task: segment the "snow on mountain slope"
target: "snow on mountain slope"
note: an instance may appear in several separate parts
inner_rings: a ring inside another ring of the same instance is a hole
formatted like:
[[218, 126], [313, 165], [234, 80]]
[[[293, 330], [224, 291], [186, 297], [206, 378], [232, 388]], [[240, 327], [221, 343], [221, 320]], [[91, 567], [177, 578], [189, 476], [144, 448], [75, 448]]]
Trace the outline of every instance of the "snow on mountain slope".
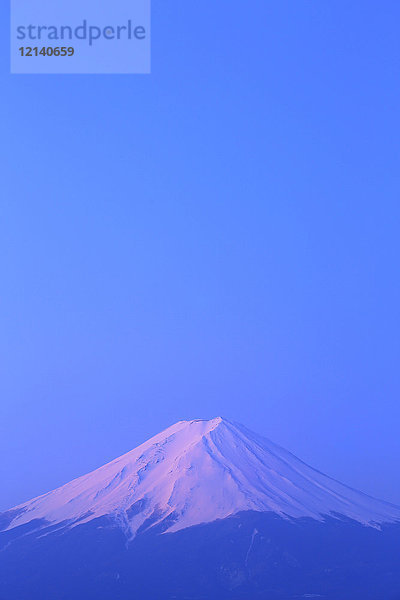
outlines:
[[240, 511], [272, 511], [284, 517], [309, 517], [320, 520], [326, 515], [340, 514], [367, 525], [400, 520], [400, 507], [374, 499], [337, 482], [310, 467], [282, 448], [239, 425], [218, 417], [211, 420], [180, 421], [131, 451], [100, 468], [40, 497], [15, 507], [15, 517], [7, 528], [11, 529], [35, 519], [44, 519], [52, 524], [62, 523], [71, 526], [105, 515], [113, 515], [129, 535], [134, 535], [142, 525], [147, 526], [156, 524], [169, 517], [167, 531], [175, 531], [194, 525], [228, 517]]

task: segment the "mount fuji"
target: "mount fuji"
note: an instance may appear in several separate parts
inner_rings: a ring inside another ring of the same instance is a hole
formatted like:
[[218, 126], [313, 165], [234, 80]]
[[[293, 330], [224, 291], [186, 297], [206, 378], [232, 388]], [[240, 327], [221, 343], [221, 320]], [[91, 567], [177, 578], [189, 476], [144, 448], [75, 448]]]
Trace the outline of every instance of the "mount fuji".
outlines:
[[400, 507], [373, 498], [344, 485], [312, 468], [281, 447], [240, 425], [219, 417], [211, 420], [180, 421], [123, 456], [61, 487], [0, 514], [0, 600], [80, 600], [94, 598], [98, 600], [142, 598], [212, 599], [217, 598], [282, 600], [305, 597], [357, 600], [400, 600]]
[[10, 513], [8, 530], [41, 518], [47, 524], [60, 524], [69, 527], [106, 515], [112, 516], [121, 527], [132, 536], [140, 530], [165, 522], [165, 530], [171, 532], [202, 523], [207, 523], [231, 516], [241, 511], [273, 512], [285, 518], [309, 517], [321, 520], [327, 515], [343, 515], [366, 525], [377, 526], [381, 523], [400, 521], [400, 508], [374, 499], [343, 485], [313, 469], [282, 448], [239, 425], [218, 417], [211, 420], [180, 421], [123, 456], [102, 467], [55, 490], [14, 508]]

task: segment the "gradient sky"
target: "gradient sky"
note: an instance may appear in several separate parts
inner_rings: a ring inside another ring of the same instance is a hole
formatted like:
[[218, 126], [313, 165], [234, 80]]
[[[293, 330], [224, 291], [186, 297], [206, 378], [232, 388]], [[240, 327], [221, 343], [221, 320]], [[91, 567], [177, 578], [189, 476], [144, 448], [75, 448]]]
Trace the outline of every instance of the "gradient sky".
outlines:
[[399, 258], [400, 254], [399, 160], [400, 116], [399, 2], [391, 1], [249, 1], [153, 2], [153, 71], [151, 76], [9, 76], [7, 10], [1, 5], [1, 159], [0, 246], [0, 510], [47, 491], [118, 456], [177, 420], [221, 415], [240, 422], [280, 443], [314, 466], [352, 486], [400, 504]]

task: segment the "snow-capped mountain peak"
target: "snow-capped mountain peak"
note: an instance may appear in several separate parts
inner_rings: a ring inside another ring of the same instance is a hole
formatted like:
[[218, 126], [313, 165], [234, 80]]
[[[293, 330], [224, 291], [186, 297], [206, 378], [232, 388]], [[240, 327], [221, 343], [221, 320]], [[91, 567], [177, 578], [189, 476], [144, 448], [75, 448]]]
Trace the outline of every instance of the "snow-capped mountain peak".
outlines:
[[119, 458], [55, 490], [16, 507], [8, 513], [15, 516], [9, 525], [10, 529], [37, 519], [43, 519], [52, 524], [61, 523], [69, 527], [106, 515], [113, 517], [131, 535], [162, 522], [166, 523], [164, 529], [171, 532], [202, 523], [207, 523], [233, 515], [241, 511], [272, 511], [286, 518], [308, 517], [321, 520], [327, 515], [342, 515], [368, 525], [400, 520], [400, 508], [372, 498], [343, 485], [315, 470], [282, 448], [236, 423], [218, 417], [210, 420], [180, 421]]

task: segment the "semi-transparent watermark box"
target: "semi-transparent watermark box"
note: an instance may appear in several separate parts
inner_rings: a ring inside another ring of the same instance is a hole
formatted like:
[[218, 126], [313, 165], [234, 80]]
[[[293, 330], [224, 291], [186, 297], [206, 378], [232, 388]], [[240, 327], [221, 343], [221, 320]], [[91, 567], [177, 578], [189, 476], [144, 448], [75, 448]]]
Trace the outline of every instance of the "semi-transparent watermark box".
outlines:
[[143, 74], [150, 73], [151, 43], [150, 31], [151, 21], [150, 0], [109, 0], [105, 2], [90, 0], [11, 0], [11, 72], [23, 74], [113, 74]]

